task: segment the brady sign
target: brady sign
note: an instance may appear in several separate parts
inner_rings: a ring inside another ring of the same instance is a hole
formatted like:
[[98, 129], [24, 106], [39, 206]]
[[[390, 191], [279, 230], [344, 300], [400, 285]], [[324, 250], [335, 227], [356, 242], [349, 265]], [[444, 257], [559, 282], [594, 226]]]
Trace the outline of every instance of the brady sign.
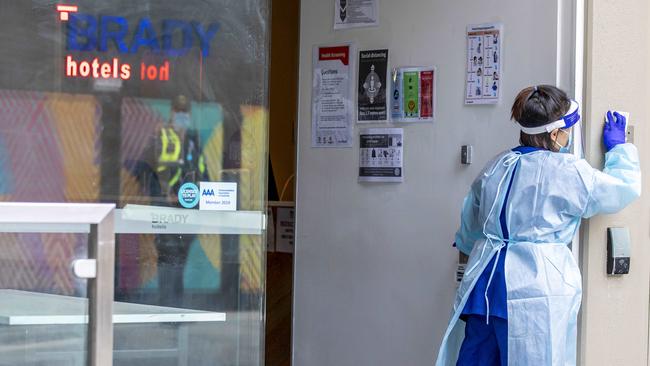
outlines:
[[[78, 8], [71, 5], [57, 6], [57, 10], [61, 13], [61, 21], [67, 22], [66, 47], [68, 51], [104, 53], [112, 48], [125, 55], [136, 54], [142, 50], [170, 57], [179, 57], [188, 54], [194, 46], [198, 45], [202, 57], [209, 57], [211, 44], [220, 27], [218, 23], [203, 24], [199, 22], [174, 19], [165, 19], [155, 24], [150, 18], [141, 18], [134, 24], [130, 24], [127, 18], [119, 16], [86, 14], [77, 12]], [[136, 74], [143, 80], [169, 80], [170, 74], [169, 61], [165, 60], [161, 65], [148, 65], [142, 62], [137, 70], [129, 63], [124, 63], [118, 58], [103, 60], [99, 57], [90, 60], [80, 60], [68, 54], [65, 61], [66, 73], [67, 77], [98, 78], [119, 78], [126, 81]]]
[[[67, 24], [67, 50], [72, 51], [90, 51], [107, 52], [110, 43], [122, 54], [136, 53], [142, 48], [155, 52], [161, 52], [168, 56], [181, 56], [188, 53], [194, 44], [198, 44], [203, 57], [208, 57], [210, 53], [210, 43], [219, 29], [219, 23], [213, 23], [205, 26], [198, 22], [169, 19], [162, 20], [160, 27], [155, 27], [152, 21], [147, 18], [141, 18], [133, 28], [126, 18], [118, 16], [96, 16], [88, 14], [70, 14], [69, 20]], [[181, 36], [180, 42], [173, 43], [173, 34], [180, 31]]]

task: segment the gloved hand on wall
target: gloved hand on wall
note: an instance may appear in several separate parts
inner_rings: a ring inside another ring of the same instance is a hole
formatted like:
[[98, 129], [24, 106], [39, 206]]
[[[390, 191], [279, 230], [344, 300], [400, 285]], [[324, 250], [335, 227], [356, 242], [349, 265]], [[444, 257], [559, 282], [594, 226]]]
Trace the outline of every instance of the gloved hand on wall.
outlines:
[[607, 119], [603, 128], [603, 141], [608, 152], [615, 146], [626, 142], [626, 121], [625, 117], [617, 112], [612, 113], [612, 112], [608, 110], [606, 118]]

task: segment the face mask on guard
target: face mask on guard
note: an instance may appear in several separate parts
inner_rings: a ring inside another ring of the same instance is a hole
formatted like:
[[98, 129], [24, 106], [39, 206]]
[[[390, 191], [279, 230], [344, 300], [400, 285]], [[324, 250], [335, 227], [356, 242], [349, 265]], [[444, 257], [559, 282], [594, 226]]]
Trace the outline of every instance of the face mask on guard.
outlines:
[[173, 124], [178, 127], [186, 129], [190, 127], [191, 121], [190, 114], [186, 112], [175, 112], [173, 115]]
[[561, 132], [567, 134], [568, 134], [568, 140], [566, 144], [564, 146], [559, 144], [556, 140], [553, 140], [554, 144], [559, 147], [559, 148], [558, 152], [563, 153], [570, 153], [573, 149], [572, 150], [573, 144], [573, 136], [572, 131], [567, 131], [563, 129], [559, 129], [557, 133]]

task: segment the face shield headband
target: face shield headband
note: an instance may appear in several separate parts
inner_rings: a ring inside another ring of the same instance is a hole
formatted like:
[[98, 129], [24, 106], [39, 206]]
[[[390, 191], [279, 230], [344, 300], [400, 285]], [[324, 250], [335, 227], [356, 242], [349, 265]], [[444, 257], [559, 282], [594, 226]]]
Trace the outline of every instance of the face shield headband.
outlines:
[[525, 133], [530, 135], [534, 135], [544, 133], [549, 133], [556, 129], [566, 129], [573, 126], [580, 121], [581, 117], [579, 113], [579, 106], [576, 101], [572, 100], [569, 110], [566, 115], [559, 120], [548, 123], [542, 126], [534, 127], [525, 127], [520, 125], [521, 131]]

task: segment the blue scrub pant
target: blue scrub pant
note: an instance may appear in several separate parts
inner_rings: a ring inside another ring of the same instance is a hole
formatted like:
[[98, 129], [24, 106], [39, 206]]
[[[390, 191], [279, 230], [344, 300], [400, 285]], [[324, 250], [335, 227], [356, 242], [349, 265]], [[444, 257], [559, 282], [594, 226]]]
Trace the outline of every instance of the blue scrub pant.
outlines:
[[507, 320], [499, 317], [490, 317], [489, 324], [486, 324], [486, 317], [483, 315], [466, 315], [465, 337], [460, 350], [457, 366], [508, 366], [507, 353]]

